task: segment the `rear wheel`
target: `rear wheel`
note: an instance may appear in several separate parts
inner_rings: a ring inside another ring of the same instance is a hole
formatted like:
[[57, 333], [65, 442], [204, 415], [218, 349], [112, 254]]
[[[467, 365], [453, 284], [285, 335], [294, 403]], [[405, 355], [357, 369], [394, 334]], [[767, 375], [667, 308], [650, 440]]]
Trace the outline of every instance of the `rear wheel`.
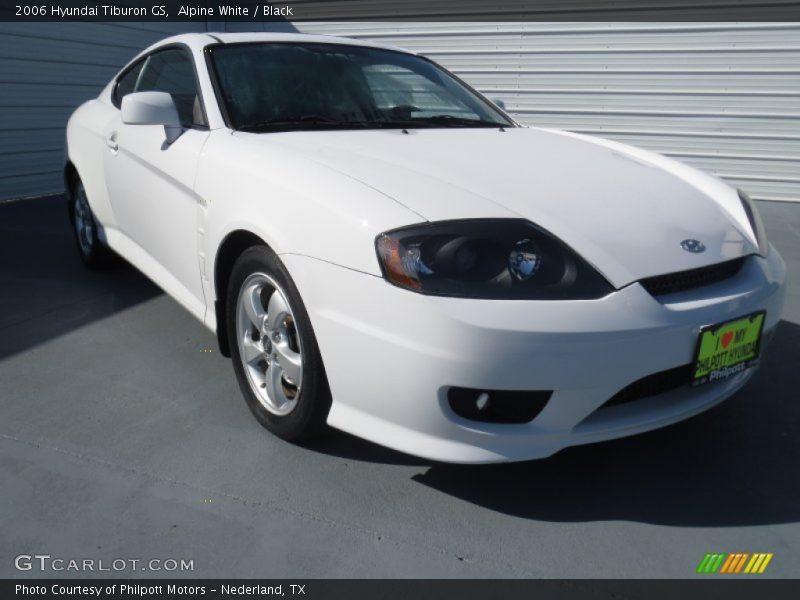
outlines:
[[330, 393], [316, 340], [305, 308], [293, 281], [277, 256], [265, 247], [254, 247], [245, 251], [234, 264], [228, 288], [226, 319], [234, 367], [238, 382], [250, 409], [263, 426], [283, 439], [297, 441], [315, 436], [323, 430], [331, 402]]
[[108, 267], [113, 263], [115, 256], [111, 250], [102, 243], [98, 236], [98, 227], [92, 211], [89, 205], [83, 184], [79, 180], [74, 187], [70, 201], [70, 214], [79, 254], [84, 264], [93, 269]]

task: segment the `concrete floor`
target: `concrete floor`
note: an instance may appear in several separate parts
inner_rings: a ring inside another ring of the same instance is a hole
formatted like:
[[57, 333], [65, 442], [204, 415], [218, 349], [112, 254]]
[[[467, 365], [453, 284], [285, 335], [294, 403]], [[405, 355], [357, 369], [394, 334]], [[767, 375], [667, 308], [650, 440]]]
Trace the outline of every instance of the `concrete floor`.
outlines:
[[[0, 204], [0, 578], [42, 574], [16, 572], [12, 559], [19, 554], [46, 554], [63, 558], [194, 559], [193, 577], [691, 577], [705, 552], [775, 552], [767, 576], [800, 576], [800, 408], [798, 356], [800, 341], [800, 205], [762, 204], [770, 236], [788, 263], [792, 285], [784, 318], [760, 371], [740, 394], [701, 416], [660, 431], [613, 442], [566, 450], [551, 459], [514, 465], [472, 467], [431, 464], [337, 433], [303, 448], [272, 438], [251, 416], [237, 388], [229, 361], [217, 354], [214, 337], [138, 272], [127, 266], [102, 274], [85, 271], [77, 258], [61, 198]], [[125, 571], [115, 575], [160, 575]]]

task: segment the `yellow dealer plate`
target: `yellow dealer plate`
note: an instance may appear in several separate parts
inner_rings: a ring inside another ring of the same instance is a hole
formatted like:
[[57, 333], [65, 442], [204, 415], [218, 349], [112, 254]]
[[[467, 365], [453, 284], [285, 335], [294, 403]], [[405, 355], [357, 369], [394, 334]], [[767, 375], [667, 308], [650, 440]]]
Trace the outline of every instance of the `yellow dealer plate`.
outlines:
[[731, 377], [757, 364], [760, 348], [761, 336], [766, 314], [764, 310], [738, 319], [702, 328], [698, 340], [693, 370], [692, 385], [695, 386]]

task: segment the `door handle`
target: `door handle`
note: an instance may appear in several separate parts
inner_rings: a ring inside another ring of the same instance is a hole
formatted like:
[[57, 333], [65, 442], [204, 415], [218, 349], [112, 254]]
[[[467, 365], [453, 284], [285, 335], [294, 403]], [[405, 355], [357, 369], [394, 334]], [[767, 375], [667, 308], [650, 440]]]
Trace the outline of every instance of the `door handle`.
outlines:
[[112, 152], [116, 153], [118, 150], [117, 136], [117, 132], [115, 131], [107, 138], [106, 143], [108, 147]]

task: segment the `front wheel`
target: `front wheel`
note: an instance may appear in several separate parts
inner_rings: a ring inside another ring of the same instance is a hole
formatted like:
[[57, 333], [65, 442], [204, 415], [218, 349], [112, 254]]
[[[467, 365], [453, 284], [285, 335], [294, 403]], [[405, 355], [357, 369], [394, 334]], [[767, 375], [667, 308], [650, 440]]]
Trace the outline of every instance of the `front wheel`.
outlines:
[[307, 312], [292, 279], [278, 257], [265, 247], [254, 247], [245, 251], [234, 264], [228, 288], [226, 321], [236, 377], [250, 409], [263, 426], [283, 439], [297, 441], [315, 436], [324, 429], [331, 402], [331, 398], [320, 354]]

